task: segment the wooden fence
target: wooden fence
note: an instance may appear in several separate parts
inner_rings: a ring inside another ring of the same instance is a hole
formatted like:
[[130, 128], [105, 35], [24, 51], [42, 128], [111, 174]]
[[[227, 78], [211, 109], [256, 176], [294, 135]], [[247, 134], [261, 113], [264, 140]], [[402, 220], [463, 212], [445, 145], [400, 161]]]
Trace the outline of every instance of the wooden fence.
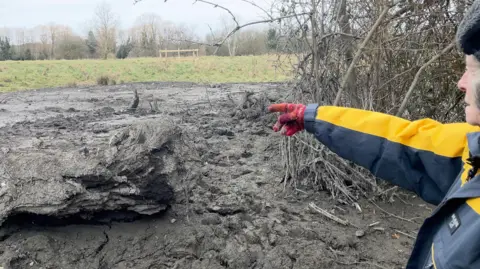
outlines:
[[160, 57], [168, 57], [168, 53], [172, 53], [177, 54], [178, 57], [180, 57], [181, 53], [192, 53], [190, 54], [194, 57], [197, 57], [198, 55], [199, 49], [179, 49], [175, 50], [160, 50]]

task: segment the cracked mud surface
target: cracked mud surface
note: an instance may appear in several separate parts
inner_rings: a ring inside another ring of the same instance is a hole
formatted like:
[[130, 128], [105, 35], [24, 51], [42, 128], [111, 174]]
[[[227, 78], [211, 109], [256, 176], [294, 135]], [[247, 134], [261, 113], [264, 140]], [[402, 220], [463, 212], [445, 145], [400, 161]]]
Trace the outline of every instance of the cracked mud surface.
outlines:
[[[141, 197], [156, 196], [167, 197], [165, 201], [155, 203], [135, 202], [134, 196], [117, 196], [119, 182], [99, 186], [91, 178], [80, 183], [109, 198], [102, 199], [91, 196], [92, 192], [82, 192], [85, 205], [78, 200], [45, 198], [43, 210], [48, 202], [71, 203], [61, 211], [58, 206], [49, 212], [57, 217], [28, 214], [40, 208], [27, 203], [36, 196], [35, 178], [18, 182], [14, 194], [1, 190], [0, 199], [3, 206], [15, 204], [6, 216], [0, 232], [0, 265], [6, 268], [79, 268], [89, 269], [112, 268], [200, 268], [255, 268], [259, 269], [306, 268], [404, 268], [414, 240], [401, 234], [395, 230], [414, 235], [432, 205], [426, 205], [408, 193], [393, 198], [394, 202], [376, 202], [383, 210], [412, 221], [403, 221], [387, 215], [370, 202], [363, 200], [359, 202], [363, 212], [334, 200], [326, 193], [315, 191], [310, 186], [297, 186], [301, 190], [283, 189], [281, 158], [279, 149], [280, 135], [270, 132], [275, 116], [265, 115], [262, 109], [266, 100], [281, 100], [285, 85], [267, 84], [227, 84], [214, 87], [177, 83], [139, 83], [118, 86], [40, 90], [0, 95], [0, 157], [10, 160], [9, 166], [18, 169], [32, 169], [28, 165], [18, 166], [20, 154], [43, 153], [80, 152], [83, 156], [111, 148], [112, 144], [122, 145], [122, 132], [142, 122], [154, 127], [150, 137], [163, 136], [160, 130], [180, 129], [181, 136], [174, 135], [172, 141], [182, 141], [182, 150], [164, 151], [162, 162], [148, 159], [142, 169], [132, 171], [137, 177], [127, 177], [128, 187]], [[172, 189], [173, 195], [146, 190], [156, 190], [150, 185], [141, 187], [138, 180], [144, 180], [145, 166], [154, 171], [164, 169], [168, 172], [154, 174], [156, 178], [167, 175], [164, 179]], [[358, 227], [340, 225], [309, 209], [310, 201]], [[142, 149], [116, 146], [121, 158], [130, 158], [129, 165], [139, 160], [133, 156], [160, 156], [146, 154]], [[245, 90], [252, 91], [259, 102], [243, 111], [236, 111]], [[135, 113], [126, 110], [132, 100], [134, 88], [138, 90], [140, 105]], [[64, 174], [45, 165], [44, 178], [50, 173]], [[134, 208], [133, 212], [116, 211], [126, 204]], [[358, 229], [365, 230], [365, 236], [358, 238], [355, 234]], [[105, 167], [116, 172], [123, 170], [114, 165]], [[378, 221], [380, 230], [368, 225]], [[18, 207], [19, 196], [26, 201]], [[151, 206], [163, 204], [167, 209], [159, 208]], [[76, 214], [77, 208], [85, 211]], [[155, 99], [158, 105], [152, 109]]]

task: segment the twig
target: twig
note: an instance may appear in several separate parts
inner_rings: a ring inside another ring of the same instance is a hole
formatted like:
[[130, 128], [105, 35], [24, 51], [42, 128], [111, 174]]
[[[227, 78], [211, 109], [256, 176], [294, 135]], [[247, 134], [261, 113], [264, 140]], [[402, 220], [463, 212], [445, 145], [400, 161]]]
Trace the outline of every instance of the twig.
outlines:
[[414, 204], [406, 202], [405, 200], [401, 198], [398, 194], [394, 193], [395, 194], [391, 195], [397, 197], [400, 201], [407, 205], [414, 206], [415, 206]]
[[307, 192], [297, 188], [294, 189], [298, 192], [300, 192], [305, 194], [309, 194]]
[[378, 194], [378, 196], [380, 196], [390, 191], [394, 191], [395, 190], [399, 187], [398, 186], [394, 186], [390, 188], [385, 190]]
[[374, 266], [378, 268], [385, 269], [391, 269], [386, 267], [385, 267], [375, 263], [366, 261], [361, 261], [349, 263], [345, 262], [342, 262], [338, 260], [335, 260], [336, 263], [344, 265], [347, 265], [352, 266], [350, 265], [366, 264], [372, 266]]
[[412, 223], [414, 223], [412, 219], [408, 219], [398, 216], [387, 211], [382, 208], [375, 203], [373, 201], [369, 200], [370, 202], [383, 212], [388, 215], [392, 217], [394, 217], [398, 219]]
[[370, 227], [380, 224], [380, 221], [377, 221], [368, 225]]
[[236, 108], [237, 104], [235, 101], [234, 102], [232, 95], [231, 97], [231, 93], [227, 93], [227, 97], [232, 103]]
[[209, 88], [205, 87], [206, 98], [211, 108], [212, 107], [213, 109], [213, 106], [209, 97], [208, 90], [208, 89]]
[[323, 159], [327, 169], [331, 169], [332, 170], [331, 175], [332, 173], [332, 180], [333, 182], [336, 186], [338, 190], [342, 191], [346, 196], [346, 197], [350, 199], [353, 204], [355, 200], [355, 197], [351, 194], [349, 190], [341, 187], [342, 186], [338, 186], [337, 182], [335, 179], [335, 177], [333, 171], [335, 171], [339, 174], [346, 178], [347, 176], [344, 172], [339, 169], [334, 165], [329, 162], [325, 159]]
[[139, 104], [139, 98], [138, 93], [136, 89], [134, 89], [134, 99], [129, 109], [131, 111], [135, 111], [137, 108]]
[[362, 212], [362, 210], [360, 206], [357, 202], [354, 202], [353, 204], [358, 211], [361, 212]]
[[210, 1], [200, 0], [195, 0], [194, 5], [197, 2], [201, 2], [212, 5], [216, 8], [220, 8], [226, 11], [230, 14], [232, 18], [235, 22], [238, 28], [239, 26], [239, 24], [235, 16], [229, 9], [215, 3], [209, 2]]
[[331, 247], [329, 245], [329, 250], [332, 251], [333, 254], [335, 258], [336, 261], [338, 258], [336, 251]]
[[399, 74], [396, 75], [391, 79], [384, 83], [379, 87], [378, 88], [377, 90], [380, 90], [385, 86], [399, 77], [405, 74], [410, 72], [418, 66], [413, 66], [415, 67], [412, 67]]
[[401, 116], [403, 113], [406, 107], [406, 105], [418, 81], [421, 74], [426, 67], [438, 59], [444, 54], [450, 50], [455, 46], [455, 42], [453, 40], [448, 46], [444, 48], [441, 52], [432, 58], [427, 62], [423, 65], [420, 68], [417, 72], [410, 86], [409, 90], [408, 90], [404, 99], [396, 115], [397, 116]]
[[349, 37], [356, 39], [360, 39], [361, 38], [357, 35], [350, 34], [341, 32], [333, 32], [335, 33], [330, 33], [325, 35], [321, 37], [319, 42], [318, 43], [319, 45], [322, 41], [323, 43], [323, 40], [332, 36], [339, 35]]
[[342, 81], [340, 88], [337, 93], [333, 106], [334, 106], [338, 105], [342, 93], [353, 71], [354, 67], [359, 59], [366, 45], [367, 44], [382, 21], [390, 8], [388, 5], [387, 7], [385, 7], [373, 26], [372, 27], [366, 37], [363, 41], [355, 55]]
[[404, 235], [412, 239], [417, 239], [415, 237], [411, 235], [406, 233], [399, 230], [396, 230], [394, 231], [400, 234]]
[[348, 221], [344, 220], [343, 220], [328, 212], [322, 209], [317, 206], [312, 202], [308, 206], [317, 212], [334, 221], [345, 226], [346, 226], [350, 223]]
[[[368, 180], [358, 171], [351, 167], [341, 158], [337, 158], [344, 166], [352, 172], [356, 173], [358, 177], [362, 179], [366, 182], [370, 184], [374, 188], [378, 187], [372, 182]], [[323, 144], [321, 149], [317, 149], [315, 148], [311, 145], [304, 141], [300, 138], [296, 136], [293, 136], [293, 137], [306, 146], [317, 152], [322, 153], [323, 149], [324, 149]], [[328, 161], [319, 154], [319, 157], [317, 157], [325, 163], [328, 162]], [[339, 169], [335, 166], [333, 167], [337, 170]], [[344, 174], [346, 176], [343, 172], [340, 171], [340, 173]]]
[[[158, 100], [154, 100], [152, 104], [151, 100], [149, 103], [151, 110], [151, 112], [157, 113], [160, 112], [160, 109], [158, 105]], [[188, 111], [187, 112], [188, 114]]]
[[345, 252], [337, 250], [335, 250], [330, 246], [329, 245], [329, 250], [332, 251], [332, 252], [334, 255], [336, 259], [338, 259], [338, 255], [336, 254], [342, 255], [340, 256], [345, 256], [346, 254]]
[[270, 13], [269, 13], [263, 8], [256, 4], [252, 1], [246, 0], [239, 0], [247, 3], [248, 3], [257, 8], [263, 11], [266, 15], [272, 19], [273, 19], [273, 18]]
[[311, 60], [312, 66], [313, 77], [315, 81], [315, 91], [321, 90], [320, 89], [320, 85], [318, 69], [319, 71], [319, 46], [315, 45], [317, 44], [317, 27], [316, 22], [317, 24], [316, 13], [317, 13], [316, 6], [316, 0], [311, 0], [312, 4], [311, 23], [312, 32], [311, 36], [313, 48], [312, 46], [313, 59]]

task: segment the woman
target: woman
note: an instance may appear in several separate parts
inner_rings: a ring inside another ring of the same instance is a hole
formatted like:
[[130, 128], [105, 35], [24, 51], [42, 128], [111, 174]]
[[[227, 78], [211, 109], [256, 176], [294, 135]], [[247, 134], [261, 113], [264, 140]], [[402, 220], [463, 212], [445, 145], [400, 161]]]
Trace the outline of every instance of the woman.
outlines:
[[313, 134], [319, 141], [340, 156], [368, 169], [375, 175], [394, 184], [415, 192], [424, 200], [438, 206], [429, 218], [425, 220], [418, 234], [416, 242], [406, 268], [422, 269], [427, 268], [443, 269], [463, 268], [480, 269], [480, 174], [476, 172], [480, 166], [480, 102], [480, 0], [475, 0], [458, 28], [457, 39], [459, 44], [466, 56], [466, 71], [458, 82], [458, 88], [465, 93], [465, 107], [466, 123], [443, 124], [430, 119], [410, 121], [390, 115], [357, 109], [311, 104], [307, 106], [300, 104], [274, 104], [269, 107], [269, 112], [283, 112], [274, 126], [275, 131], [283, 130], [284, 135], [290, 136], [303, 130]]

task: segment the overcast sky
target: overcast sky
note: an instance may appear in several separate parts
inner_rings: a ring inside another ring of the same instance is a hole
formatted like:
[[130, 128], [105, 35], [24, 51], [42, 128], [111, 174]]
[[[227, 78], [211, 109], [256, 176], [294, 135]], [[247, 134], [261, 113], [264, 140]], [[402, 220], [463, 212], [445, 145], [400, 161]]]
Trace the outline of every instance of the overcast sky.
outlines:
[[[79, 34], [84, 35], [89, 23], [93, 16], [96, 6], [100, 4], [103, 0], [0, 0], [0, 27], [15, 28], [32, 28], [38, 25], [53, 22], [60, 24], [69, 25], [73, 30]], [[198, 34], [203, 35], [209, 31], [207, 24], [214, 26], [218, 24], [220, 16], [225, 15], [229, 15], [225, 11], [200, 2], [193, 4], [194, 0], [168, 0], [165, 4], [164, 0], [145, 0], [134, 5], [132, 0], [104, 0], [110, 4], [120, 20], [120, 24], [121, 28], [127, 28], [131, 26], [139, 15], [150, 12], [156, 13], [164, 20], [168, 20], [177, 23], [183, 23], [187, 25], [194, 25]], [[237, 0], [209, 0], [228, 7], [238, 16], [241, 23], [265, 17], [260, 10], [247, 3]], [[272, 0], [252, 0], [257, 4], [268, 8], [267, 2]]]

